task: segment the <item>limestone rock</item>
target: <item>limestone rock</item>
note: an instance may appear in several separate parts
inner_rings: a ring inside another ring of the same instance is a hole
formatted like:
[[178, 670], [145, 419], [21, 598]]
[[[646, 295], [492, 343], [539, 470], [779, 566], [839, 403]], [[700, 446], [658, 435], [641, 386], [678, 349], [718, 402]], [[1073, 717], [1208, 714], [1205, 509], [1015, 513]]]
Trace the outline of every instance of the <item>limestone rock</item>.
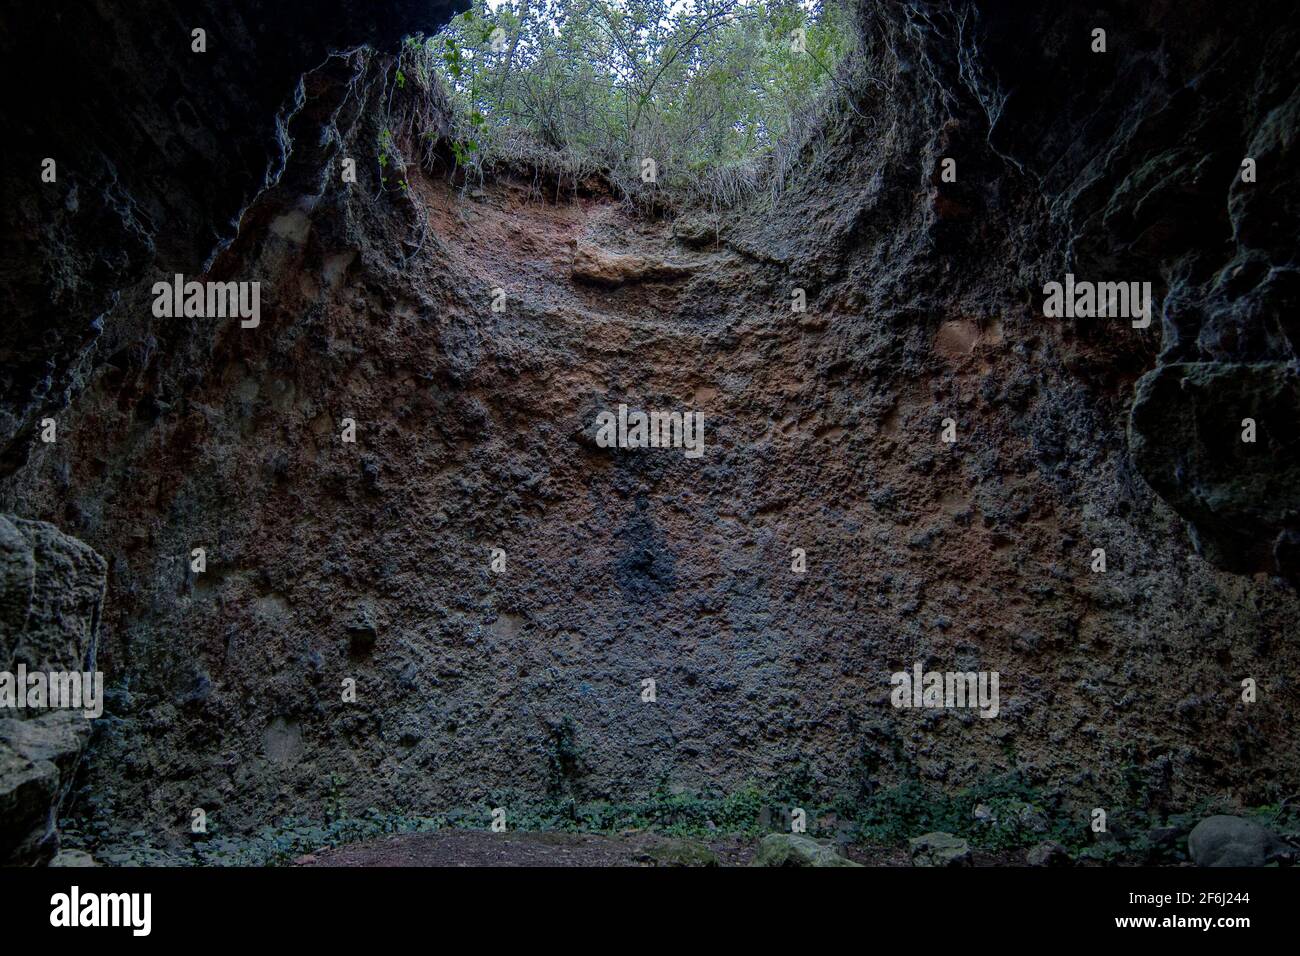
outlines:
[[1223, 866], [1239, 866], [1260, 867], [1285, 852], [1286, 847], [1278, 837], [1266, 828], [1252, 820], [1229, 815], [1216, 815], [1203, 820], [1194, 827], [1188, 839], [1189, 851], [1193, 861], [1200, 866], [1214, 867]]
[[64, 849], [59, 851], [49, 863], [50, 867], [67, 867], [71, 868], [94, 867], [99, 866], [98, 862], [88, 853], [82, 850], [74, 849]]
[[29, 669], [52, 670], [74, 670], [93, 667], [107, 568], [106, 562], [93, 549], [49, 524], [0, 515], [0, 669], [11, 670], [21, 660]]
[[0, 859], [13, 864], [40, 862], [57, 850], [58, 840], [55, 828], [59, 808], [70, 786], [75, 768], [90, 734], [91, 724], [80, 712], [44, 711], [29, 719], [0, 719]]
[[909, 840], [912, 863], [917, 866], [929, 866], [942, 867], [971, 865], [970, 847], [966, 840], [944, 832], [936, 831]]
[[856, 867], [861, 865], [840, 855], [830, 846], [805, 835], [779, 833], [766, 835], [760, 842], [757, 853], [749, 865], [769, 867]]

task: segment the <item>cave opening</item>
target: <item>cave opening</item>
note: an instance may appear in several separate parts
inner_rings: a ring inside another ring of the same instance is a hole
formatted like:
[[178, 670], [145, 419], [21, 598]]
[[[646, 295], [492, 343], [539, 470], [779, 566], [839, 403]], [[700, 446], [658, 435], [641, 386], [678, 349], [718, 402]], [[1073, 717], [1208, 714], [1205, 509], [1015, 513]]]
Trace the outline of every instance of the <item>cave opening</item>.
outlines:
[[478, 182], [490, 168], [541, 169], [577, 182], [597, 172], [624, 198], [652, 192], [731, 205], [765, 187], [775, 169], [789, 163], [845, 81], [842, 64], [855, 47], [854, 0], [477, 0], [432, 37], [408, 37], [397, 76], [438, 77], [450, 117], [441, 130], [458, 166]]
[[1300, 543], [1295, 322], [1297, 27], [1248, 10], [1190, 2], [1176, 32], [1138, 2], [1079, 6], [824, 0], [367, 0], [290, 3], [140, 0], [6, 14], [1, 62], [63, 52], [67, 68], [0, 109], [20, 140], [0, 191], [17, 199], [3, 263], [12, 322], [0, 351], [0, 669], [101, 672], [103, 720], [26, 709], [0, 728], [0, 858], [43, 863], [62, 847], [110, 863], [276, 863], [344, 843], [372, 863], [378, 836], [438, 830], [437, 846], [473, 857], [488, 831], [591, 830], [622, 860], [626, 831], [710, 842], [726, 860], [807, 856], [885, 862], [947, 859], [1186, 863], [1202, 809], [1242, 814], [1208, 828], [1259, 862], [1278, 850], [1248, 825], [1255, 818], [1298, 840], [1296, 748]]

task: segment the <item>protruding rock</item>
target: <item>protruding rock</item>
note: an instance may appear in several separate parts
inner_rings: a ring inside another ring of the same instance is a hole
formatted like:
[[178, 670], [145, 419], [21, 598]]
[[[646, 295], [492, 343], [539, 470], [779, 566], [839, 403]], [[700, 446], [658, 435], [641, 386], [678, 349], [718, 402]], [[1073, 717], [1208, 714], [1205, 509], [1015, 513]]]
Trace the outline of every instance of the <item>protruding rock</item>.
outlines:
[[[1296, 455], [1300, 417], [1300, 376], [1285, 363], [1194, 362], [1164, 365], [1148, 373], [1138, 383], [1129, 425], [1130, 444], [1136, 465], [1151, 486], [1193, 525], [1193, 540], [1209, 561], [1226, 569], [1241, 572], [1263, 571], [1295, 577], [1296, 567], [1290, 544], [1300, 506], [1300, 456]], [[1242, 441], [1244, 419], [1254, 421], [1254, 441]]]
[[[106, 563], [93, 549], [46, 523], [0, 516], [0, 670], [13, 673], [19, 663], [31, 671], [93, 671], [106, 574]], [[55, 821], [92, 726], [82, 710], [6, 709], [0, 712], [0, 862], [23, 864], [45, 861], [58, 850]]]
[[613, 287], [626, 283], [658, 279], [672, 279], [685, 277], [694, 271], [694, 267], [687, 264], [671, 263], [661, 259], [610, 252], [593, 245], [573, 240], [570, 244], [573, 251], [571, 274], [576, 279], [591, 283]]
[[716, 241], [719, 229], [719, 222], [715, 216], [695, 215], [688, 215], [676, 220], [673, 225], [673, 234], [676, 239], [686, 245], [694, 247], [701, 247]]
[[373, 650], [378, 637], [378, 626], [374, 609], [368, 602], [359, 604], [352, 618], [345, 627], [349, 636], [349, 653], [355, 658], [368, 656]]

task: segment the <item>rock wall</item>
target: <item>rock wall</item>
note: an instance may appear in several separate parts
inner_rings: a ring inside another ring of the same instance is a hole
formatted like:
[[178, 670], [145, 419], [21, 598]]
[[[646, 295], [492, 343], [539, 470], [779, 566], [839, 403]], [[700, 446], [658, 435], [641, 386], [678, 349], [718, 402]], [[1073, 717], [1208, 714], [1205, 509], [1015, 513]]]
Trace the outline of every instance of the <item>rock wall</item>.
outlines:
[[[465, 0], [321, 0], [306, 16], [300, 6], [245, 0], [144, 0], [99, 3], [57, 1], [20, 5], [6, 14], [0, 34], [0, 61], [6, 88], [21, 92], [0, 104], [0, 119], [12, 143], [0, 182], [6, 201], [0, 274], [1, 304], [10, 324], [0, 348], [0, 475], [24, 463], [42, 417], [60, 412], [104, 363], [137, 371], [155, 346], [154, 330], [132, 316], [131, 288], [170, 270], [193, 274], [204, 272], [217, 245], [233, 237], [241, 211], [258, 191], [275, 181], [284, 163], [282, 126], [297, 100], [300, 75], [320, 64], [329, 52], [369, 43], [391, 48], [408, 32], [434, 33]], [[45, 159], [55, 160], [56, 183], [42, 181]], [[195, 52], [194, 30], [204, 30], [205, 52]]]
[[[268, 183], [245, 206], [209, 274], [263, 283], [262, 324], [151, 317], [148, 286], [208, 254], [162, 253], [90, 291], [118, 291], [109, 328], [87, 355], [53, 445], [37, 445], [0, 484], [0, 506], [59, 523], [109, 557], [111, 575], [101, 660], [116, 688], [85, 777], [97, 814], [181, 843], [194, 806], [233, 832], [335, 803], [430, 813], [560, 799], [621, 801], [662, 789], [731, 790], [751, 780], [853, 799], [906, 779], [952, 788], [1013, 769], [1079, 811], [1170, 812], [1211, 796], [1258, 805], [1294, 792], [1298, 603], [1287, 544], [1294, 529], [1294, 354], [1285, 304], [1295, 223], [1285, 170], [1296, 34], [1288, 18], [1192, 4], [1171, 31], [1157, 6], [1117, 3], [1091, 14], [1001, 13], [994, 4], [883, 3], [862, 8], [863, 56], [846, 70], [836, 106], [795, 156], [777, 199], [718, 214], [707, 231], [636, 216], [596, 187], [561, 190], [507, 173], [477, 189], [460, 188], [416, 138], [430, 106], [392, 83], [392, 57], [357, 49], [313, 62], [278, 126], [282, 148]], [[1155, 282], [1161, 320], [1140, 331], [1123, 322], [1044, 319], [1041, 287], [1066, 272]], [[997, 720], [890, 707], [890, 674], [913, 666], [999, 672], [1003, 705]], [[619, 406], [702, 412], [706, 454], [602, 449], [594, 438], [596, 414]], [[384, 128], [410, 159], [401, 189], [371, 161]], [[1248, 151], [1258, 152], [1262, 201], [1232, 178]], [[14, 419], [31, 422], [40, 390], [14, 379]], [[1262, 424], [1255, 448], [1232, 443], [1248, 413]], [[1088, 51], [1094, 21], [1108, 30], [1108, 53]], [[357, 184], [340, 181], [339, 160], [359, 156]], [[169, 171], [197, 189], [209, 168]], [[941, 179], [942, 158], [957, 158], [957, 182]], [[1242, 702], [1243, 678], [1261, 688], [1256, 703]], [[806, 291], [807, 312], [791, 312], [793, 289]]]
[[[1230, 17], [1219, 5], [1142, 3], [1024, 9], [994, 4], [890, 3], [865, 13], [866, 69], [875, 72], [820, 165], [826, 171], [784, 204], [791, 214], [763, 224], [758, 245], [792, 257], [810, 273], [868, 268], [855, 282], [857, 295], [889, 295], [927, 310], [969, 294], [974, 311], [1017, 299], [1040, 317], [1042, 285], [1069, 272], [1099, 280], [1152, 281], [1158, 305], [1157, 323], [1139, 335], [1089, 321], [1066, 324], [1071, 369], [1084, 381], [1120, 382], [1127, 401], [1128, 376], [1139, 373], [1129, 426], [1134, 462], [1144, 479], [1188, 522], [1193, 547], [1216, 565], [1244, 573], [1262, 571], [1294, 580], [1300, 486], [1291, 479], [1299, 461], [1295, 252], [1300, 221], [1291, 182], [1300, 91], [1294, 80], [1300, 55], [1300, 28], [1292, 11], [1271, 3], [1246, 4]], [[956, 184], [941, 181], [939, 160], [956, 157], [962, 170]], [[1244, 418], [1257, 422], [1257, 441], [1249, 446], [1239, 440]], [[1093, 52], [1096, 29], [1105, 31], [1105, 52]], [[990, 273], [988, 255], [1006, 267]]]
[[[1137, 385], [1129, 428], [1135, 464], [1154, 489], [1187, 519], [1197, 550], [1220, 567], [1296, 577], [1297, 518], [1300, 514], [1300, 434], [1296, 304], [1300, 281], [1295, 262], [1300, 214], [1288, 171], [1296, 166], [1295, 134], [1300, 113], [1300, 29], [1293, 11], [1272, 3], [1244, 4], [1231, 19], [1215, 4], [1175, 5], [1134, 3], [1088, 13], [994, 14], [978, 26], [974, 46], [985, 55], [972, 85], [991, 115], [990, 142], [1035, 180], [1064, 239], [1065, 262], [1076, 270], [1151, 277], [1161, 292], [1160, 357]], [[1100, 55], [1073, 41], [1098, 26], [1107, 30], [1108, 53]], [[1260, 432], [1253, 446], [1239, 440], [1244, 417], [1254, 419]]]
[[[0, 515], [0, 672], [14, 676], [20, 664], [30, 672], [94, 672], [107, 563], [87, 545], [58, 531], [49, 524]], [[82, 710], [52, 709], [6, 709], [0, 712], [0, 863], [19, 864], [48, 860], [58, 851], [57, 816], [92, 729]]]

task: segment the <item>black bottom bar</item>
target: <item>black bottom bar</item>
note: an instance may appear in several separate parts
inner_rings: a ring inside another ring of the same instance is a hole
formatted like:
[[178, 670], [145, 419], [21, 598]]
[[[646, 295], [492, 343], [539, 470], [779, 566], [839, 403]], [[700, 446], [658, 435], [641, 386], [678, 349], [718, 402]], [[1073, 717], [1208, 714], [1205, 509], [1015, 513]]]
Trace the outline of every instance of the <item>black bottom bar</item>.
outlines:
[[[1258, 931], [1280, 934], [1296, 926], [1297, 869], [1087, 868], [1061, 870], [873, 868], [811, 875], [760, 871], [621, 869], [617, 870], [427, 869], [283, 869], [0, 869], [0, 909], [11, 937], [133, 939], [132, 919], [143, 925], [143, 896], [134, 910], [120, 896], [105, 902], [95, 894], [148, 894], [148, 939], [209, 944], [247, 940], [338, 943], [354, 938], [376, 942], [376, 931], [396, 933], [436, 928], [440, 935], [457, 929], [488, 942], [516, 934], [536, 940], [556, 933], [561, 922], [569, 939], [599, 939], [598, 930], [668, 940], [685, 920], [699, 928], [691, 934], [731, 939], [814, 924], [848, 926], [863, 939], [949, 940], [956, 931], [994, 931], [1008, 941], [1055, 928], [1066, 939], [1097, 937], [1176, 938], [1191, 934], [1228, 942]], [[75, 885], [79, 916], [118, 912], [118, 927], [52, 926], [52, 917], [68, 922]]]

